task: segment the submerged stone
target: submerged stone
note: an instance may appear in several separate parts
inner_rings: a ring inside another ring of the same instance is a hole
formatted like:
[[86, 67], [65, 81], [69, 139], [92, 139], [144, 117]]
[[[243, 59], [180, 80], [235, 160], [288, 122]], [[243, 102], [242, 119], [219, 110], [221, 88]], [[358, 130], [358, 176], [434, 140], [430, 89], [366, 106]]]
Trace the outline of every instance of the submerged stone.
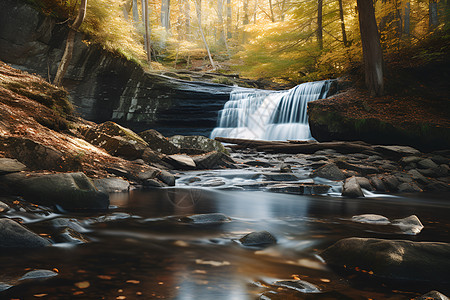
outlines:
[[207, 214], [198, 214], [187, 216], [181, 218], [180, 221], [196, 225], [217, 225], [229, 222], [231, 221], [231, 219], [225, 215], [221, 213], [211, 213]]
[[362, 214], [364, 215], [359, 215], [353, 216], [351, 220], [355, 222], [362, 223], [372, 224], [379, 225], [387, 225], [391, 223], [387, 217], [381, 215], [371, 214]]
[[39, 270], [34, 270], [27, 273], [20, 278], [19, 281], [28, 280], [38, 280], [40, 281], [48, 279], [59, 275], [57, 273], [53, 271], [42, 269], [37, 269]]
[[239, 239], [240, 242], [245, 246], [261, 246], [275, 244], [277, 243], [277, 239], [270, 233], [267, 231], [261, 231], [257, 232], [253, 232], [246, 235]]
[[3, 217], [0, 221], [0, 248], [39, 248], [51, 245], [51, 244], [47, 239], [43, 238], [24, 227], [18, 223], [12, 220]]
[[401, 229], [405, 234], [415, 235], [421, 232], [421, 231], [424, 227], [420, 220], [419, 219], [416, 215], [412, 215], [408, 217], [401, 219], [396, 219], [392, 221], [392, 225], [397, 227]]
[[412, 300], [449, 300], [449, 298], [443, 294], [437, 291], [433, 290], [421, 296], [415, 298]]
[[321, 290], [316, 286], [315, 285], [303, 280], [284, 280], [280, 281], [276, 281], [273, 285], [278, 286], [284, 287], [295, 290], [302, 293], [321, 293]]

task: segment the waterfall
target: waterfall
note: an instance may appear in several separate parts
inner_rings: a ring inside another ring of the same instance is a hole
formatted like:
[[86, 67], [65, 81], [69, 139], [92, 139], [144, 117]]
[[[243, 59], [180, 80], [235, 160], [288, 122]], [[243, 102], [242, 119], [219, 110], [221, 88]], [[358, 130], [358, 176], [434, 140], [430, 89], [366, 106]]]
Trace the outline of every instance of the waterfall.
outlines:
[[332, 81], [324, 81], [304, 83], [286, 91], [273, 91], [238, 88], [231, 92], [229, 101], [225, 103], [224, 107], [219, 113], [217, 127], [211, 132], [211, 138], [220, 137], [271, 140], [303, 140], [312, 139], [309, 128], [307, 114], [307, 102], [315, 100], [325, 98], [327, 94]]

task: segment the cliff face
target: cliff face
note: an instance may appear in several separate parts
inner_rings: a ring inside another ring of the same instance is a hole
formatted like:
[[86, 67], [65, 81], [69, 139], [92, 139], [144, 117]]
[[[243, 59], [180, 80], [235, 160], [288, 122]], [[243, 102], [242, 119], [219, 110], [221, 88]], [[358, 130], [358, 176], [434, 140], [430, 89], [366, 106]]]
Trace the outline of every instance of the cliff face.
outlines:
[[[228, 99], [232, 87], [209, 83], [185, 81], [154, 74], [146, 73], [136, 64], [92, 46], [88, 46], [82, 42], [85, 37], [81, 34], [76, 35], [73, 57], [63, 84], [69, 92], [72, 103], [76, 106], [78, 112], [86, 119], [98, 122], [113, 120], [137, 129], [156, 128], [166, 135], [178, 134], [207, 134], [216, 124], [217, 113]], [[36, 73], [46, 78], [53, 78], [64, 49], [68, 28], [64, 25], [58, 24], [56, 20], [40, 13], [22, 0], [1, 0], [0, 5], [0, 59], [20, 69]]]

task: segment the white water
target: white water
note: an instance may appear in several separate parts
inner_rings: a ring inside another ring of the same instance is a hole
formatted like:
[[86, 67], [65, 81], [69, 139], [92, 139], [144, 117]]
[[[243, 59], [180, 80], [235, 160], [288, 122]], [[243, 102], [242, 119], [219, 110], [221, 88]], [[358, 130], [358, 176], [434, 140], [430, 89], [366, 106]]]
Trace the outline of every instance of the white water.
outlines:
[[210, 138], [221, 137], [272, 140], [305, 140], [312, 139], [309, 128], [307, 114], [307, 102], [315, 100], [325, 98], [331, 83], [330, 81], [322, 81], [301, 84], [287, 91], [276, 91], [237, 89], [230, 94], [230, 99], [219, 113], [218, 127], [213, 130]]

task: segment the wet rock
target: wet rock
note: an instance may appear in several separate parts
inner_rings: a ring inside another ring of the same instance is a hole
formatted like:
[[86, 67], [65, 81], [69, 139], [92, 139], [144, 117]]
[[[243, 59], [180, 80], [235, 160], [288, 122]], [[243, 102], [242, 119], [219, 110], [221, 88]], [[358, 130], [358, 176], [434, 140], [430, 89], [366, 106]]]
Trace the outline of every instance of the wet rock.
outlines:
[[148, 145], [151, 149], [160, 153], [166, 154], [170, 155], [175, 154], [180, 152], [180, 147], [177, 146], [172, 143], [165, 137], [160, 133], [154, 129], [150, 129], [143, 132], [139, 133], [139, 135]]
[[270, 233], [267, 231], [261, 231], [257, 232], [253, 232], [246, 235], [239, 239], [240, 242], [245, 246], [261, 246], [275, 244], [277, 243], [277, 239]]
[[206, 187], [215, 187], [222, 186], [226, 184], [225, 181], [224, 181], [220, 179], [211, 179], [202, 183], [201, 186]]
[[326, 194], [329, 190], [331, 186], [319, 184], [274, 184], [267, 186], [267, 191], [271, 192], [280, 193], [292, 194], [301, 195], [322, 194]]
[[175, 186], [175, 182], [176, 180], [174, 175], [169, 172], [164, 170], [160, 170], [156, 177], [158, 179], [169, 186]]
[[161, 169], [171, 169], [173, 166], [163, 160], [164, 156], [164, 155], [158, 153], [150, 148], [147, 147], [142, 154], [142, 160], [146, 163], [154, 166]]
[[26, 166], [17, 160], [16, 159], [6, 158], [0, 158], [0, 175], [2, 175], [10, 173], [18, 172], [22, 171], [26, 169]]
[[159, 180], [152, 179], [148, 179], [142, 182], [142, 186], [145, 188], [159, 188], [167, 186], [163, 183], [158, 181]]
[[437, 168], [438, 166], [434, 161], [428, 158], [426, 159], [420, 160], [417, 164], [420, 169], [430, 169]]
[[0, 282], [0, 292], [7, 290], [13, 287], [12, 285], [2, 282]]
[[196, 165], [194, 161], [190, 156], [184, 155], [168, 155], [170, 156], [166, 156], [165, 160], [172, 165], [177, 169], [187, 170], [196, 168]]
[[248, 160], [250, 161], [245, 161], [244, 163], [249, 166], [264, 167], [272, 167], [274, 164], [267, 161], [261, 160]]
[[405, 156], [407, 157], [403, 157], [400, 161], [401, 164], [405, 166], [410, 164], [412, 163], [416, 163], [422, 160], [423, 159], [417, 156]]
[[396, 219], [392, 221], [392, 225], [397, 227], [401, 229], [405, 234], [416, 235], [421, 232], [421, 231], [424, 227], [419, 219], [416, 215], [412, 215], [408, 217], [401, 219]]
[[49, 241], [32, 232], [16, 222], [12, 220], [4, 218], [0, 218], [0, 248], [39, 248], [51, 245]]
[[334, 163], [330, 163], [328, 164], [323, 166], [313, 171], [310, 175], [310, 177], [319, 177], [331, 180], [339, 181], [337, 180], [343, 180], [346, 178], [345, 176], [339, 168]]
[[371, 183], [374, 187], [376, 191], [381, 192], [385, 192], [386, 190], [386, 188], [382, 180], [379, 178], [375, 176], [374, 176], [370, 178]]
[[299, 179], [298, 177], [291, 173], [264, 173], [263, 175], [265, 180], [272, 181], [298, 181]]
[[9, 205], [5, 204], [4, 202], [0, 201], [0, 213], [8, 211], [10, 209]]
[[[109, 206], [109, 199], [108, 195], [102, 192], [98, 191], [90, 179], [84, 174], [80, 172], [78, 173], [42, 174], [32, 173], [29, 177], [16, 173], [4, 175], [6, 180], [14, 191], [29, 201], [37, 204], [55, 206], [67, 211], [86, 210], [107, 210]], [[16, 174], [22, 176], [12, 176]]]
[[437, 291], [433, 290], [435, 291], [431, 291], [421, 296], [415, 298], [412, 300], [449, 300], [449, 298], [441, 293]]
[[316, 286], [306, 281], [300, 280], [284, 280], [280, 281], [277, 281], [273, 284], [276, 286], [284, 287], [295, 290], [302, 293], [321, 293], [321, 290]]
[[282, 163], [279, 167], [279, 172], [282, 173], [292, 173], [292, 169], [290, 164]]
[[57, 243], [82, 244], [87, 243], [90, 241], [78, 232], [70, 228], [66, 228], [63, 230], [57, 235], [54, 238]]
[[37, 269], [39, 270], [34, 270], [27, 273], [20, 278], [19, 281], [30, 280], [36, 280], [41, 281], [45, 280], [58, 276], [58, 273], [57, 273], [53, 271], [42, 269]]
[[321, 160], [323, 161], [318, 161], [310, 163], [309, 165], [312, 169], [316, 169], [328, 164], [330, 162], [326, 161], [325, 161]]
[[207, 214], [198, 214], [187, 216], [181, 218], [180, 221], [196, 225], [217, 225], [229, 222], [231, 221], [231, 219], [225, 215], [221, 213], [211, 213]]
[[356, 177], [356, 180], [360, 186], [360, 187], [369, 191], [372, 191], [373, 189], [372, 185], [370, 183], [369, 179], [368, 179], [364, 177]]
[[109, 178], [97, 179], [93, 181], [98, 190], [105, 193], [123, 192], [127, 192], [130, 186], [129, 182], [119, 178], [117, 178], [111, 177], [113, 178]]
[[362, 214], [364, 215], [359, 215], [353, 216], [351, 220], [355, 222], [362, 223], [372, 224], [377, 225], [387, 225], [391, 223], [387, 217], [381, 215], [371, 214]]
[[364, 197], [364, 195], [359, 184], [358, 183], [355, 176], [350, 178], [346, 179], [345, 183], [344, 183], [342, 192], [342, 196], [351, 198]]
[[434, 162], [439, 165], [444, 164], [449, 164], [450, 162], [450, 158], [448, 158], [438, 154], [434, 154], [429, 157], [433, 162]]
[[401, 183], [398, 187], [398, 192], [401, 193], [415, 193], [424, 191], [419, 187], [419, 186], [414, 183], [409, 183], [403, 182], [405, 183]]
[[408, 173], [412, 178], [420, 184], [426, 185], [430, 183], [431, 181], [420, 173], [418, 170], [414, 169], [410, 170], [409, 169]]
[[222, 152], [212, 151], [212, 152], [201, 155], [195, 156], [193, 158], [194, 161], [197, 169], [212, 169], [222, 167], [234, 168], [233, 162], [234, 164], [234, 162], [231, 157]]
[[447, 183], [442, 182], [438, 181], [434, 181], [436, 182], [431, 182], [425, 186], [424, 190], [432, 192], [446, 192], [450, 191], [450, 185]]
[[309, 157], [308, 156], [308, 160], [313, 161], [327, 161], [328, 159], [328, 157], [324, 155], [313, 155]]
[[379, 169], [376, 167], [371, 166], [367, 165], [357, 164], [352, 164], [345, 161], [336, 161], [336, 165], [341, 169], [343, 169], [355, 171], [362, 175], [374, 174], [379, 173]]
[[385, 155], [389, 156], [398, 157], [411, 156], [420, 155], [421, 153], [420, 151], [412, 147], [408, 146], [377, 146], [376, 145], [375, 150]]
[[396, 192], [398, 189], [398, 185], [399, 187], [400, 183], [396, 177], [392, 175], [383, 175], [381, 179], [383, 182], [388, 191], [392, 192]]
[[209, 152], [213, 151], [222, 152], [228, 155], [228, 152], [222, 144], [218, 141], [202, 136], [188, 136], [176, 135], [169, 138], [169, 141], [176, 146], [180, 148], [185, 148], [198, 149], [205, 152]]
[[416, 242], [401, 240], [390, 240], [359, 238], [347, 238], [339, 241], [325, 250], [320, 254], [328, 264], [350, 270], [358, 269], [363, 270], [372, 271], [374, 276], [390, 279], [409, 280], [440, 282], [446, 283], [450, 281], [450, 274], [448, 271], [450, 267], [450, 244], [437, 242]]
[[61, 218], [55, 218], [50, 221], [50, 222], [54, 228], [62, 229], [69, 228], [77, 232], [87, 232], [87, 231], [77, 219]]

